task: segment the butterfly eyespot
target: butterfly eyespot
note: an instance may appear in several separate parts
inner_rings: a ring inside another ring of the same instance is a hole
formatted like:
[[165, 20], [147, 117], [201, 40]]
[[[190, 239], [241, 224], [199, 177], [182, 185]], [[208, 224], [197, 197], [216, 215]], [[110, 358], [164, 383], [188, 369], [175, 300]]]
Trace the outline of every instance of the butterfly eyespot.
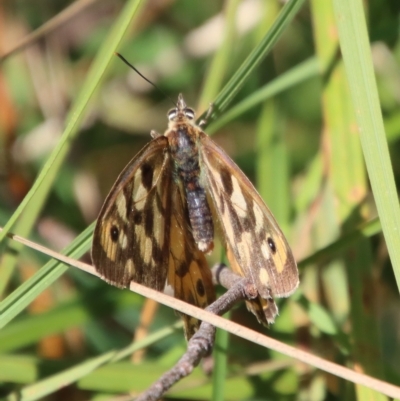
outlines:
[[205, 295], [205, 290], [203, 282], [201, 279], [198, 279], [196, 283], [196, 290], [198, 295], [202, 297]]
[[276, 246], [273, 240], [271, 240], [273, 239], [269, 237], [267, 240], [269, 246], [273, 254], [277, 253], [276, 252]]
[[186, 108], [184, 111], [186, 117], [191, 120], [194, 119], [195, 115], [195, 114], [194, 110], [190, 108]]
[[119, 237], [119, 229], [114, 225], [113, 225], [110, 230], [110, 233], [111, 239], [113, 242], [117, 242]]

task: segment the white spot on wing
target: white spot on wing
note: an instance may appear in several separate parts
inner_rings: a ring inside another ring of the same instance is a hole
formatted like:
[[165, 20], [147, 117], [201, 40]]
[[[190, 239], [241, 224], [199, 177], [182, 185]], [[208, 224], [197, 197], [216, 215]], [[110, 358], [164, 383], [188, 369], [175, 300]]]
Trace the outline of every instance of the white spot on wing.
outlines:
[[246, 201], [244, 197], [238, 181], [235, 176], [232, 176], [231, 179], [232, 180], [233, 192], [231, 196], [231, 200], [235, 207], [236, 205], [235, 210], [239, 216], [243, 218], [247, 216], [247, 205]]
[[263, 285], [268, 287], [269, 285], [269, 275], [266, 269], [265, 268], [261, 268], [259, 272], [259, 279], [260, 281]]
[[243, 272], [246, 276], [250, 270], [252, 261], [252, 256], [250, 251], [253, 239], [251, 234], [247, 232], [243, 232], [241, 236], [241, 240], [240, 242], [236, 244], [237, 250], [238, 248], [239, 258], [238, 263], [243, 271]]
[[128, 273], [127, 276], [128, 274], [131, 278], [133, 276], [135, 272], [135, 268], [132, 260], [130, 259], [128, 259], [127, 263], [126, 261], [126, 265], [125, 267]]
[[136, 174], [134, 178], [134, 182], [133, 189], [134, 195], [135, 209], [139, 211], [143, 210], [148, 193], [147, 189], [143, 186], [142, 182], [142, 178], [140, 174]]
[[256, 223], [256, 227], [255, 229], [257, 233], [261, 233], [264, 229], [264, 216], [259, 206], [255, 201], [253, 205], [253, 210], [255, 218]]
[[261, 250], [262, 254], [264, 257], [264, 258], [269, 259], [270, 257], [270, 249], [266, 241], [264, 241], [261, 246]]
[[127, 221], [126, 208], [126, 200], [125, 196], [123, 192], [122, 191], [118, 197], [117, 196], [116, 203], [118, 213], [122, 220], [126, 222]]
[[144, 263], [147, 264], [148, 264], [151, 262], [152, 258], [152, 242], [151, 238], [146, 237], [142, 236], [144, 237], [143, 245], [142, 243], [141, 249]]
[[127, 237], [123, 231], [120, 232], [119, 243], [122, 248], [122, 249], [126, 249], [128, 242]]
[[137, 239], [138, 237], [139, 241], [144, 234], [144, 230], [142, 226], [140, 225], [135, 225], [134, 231], [135, 229], [135, 235]]
[[153, 223], [153, 237], [156, 242], [158, 246], [162, 247], [164, 240], [164, 235], [165, 221], [163, 217], [161, 216], [161, 212], [158, 208], [157, 206], [157, 202], [154, 202], [153, 207], [153, 216], [154, 214]]

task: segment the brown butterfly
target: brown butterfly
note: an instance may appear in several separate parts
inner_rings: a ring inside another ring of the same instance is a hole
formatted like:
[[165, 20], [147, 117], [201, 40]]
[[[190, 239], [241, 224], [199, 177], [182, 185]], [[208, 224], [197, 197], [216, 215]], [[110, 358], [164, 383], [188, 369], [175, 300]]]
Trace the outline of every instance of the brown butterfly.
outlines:
[[[218, 223], [231, 267], [237, 274], [251, 279], [259, 293], [258, 298], [247, 302], [248, 309], [253, 312], [261, 323], [272, 323], [278, 311], [272, 296], [286, 297], [293, 293], [299, 282], [297, 267], [288, 243], [273, 216], [250, 181], [225, 152], [210, 139], [194, 121], [195, 114], [179, 94], [176, 107], [168, 112], [169, 126], [163, 135], [152, 132], [153, 140], [142, 149], [123, 170], [106, 199], [99, 215], [94, 233], [92, 252], [93, 263], [97, 270], [110, 284], [126, 288], [132, 280], [160, 291], [171, 287], [175, 297], [203, 308], [215, 300], [215, 292], [205, 255], [213, 250], [214, 223]], [[183, 314], [186, 337], [190, 338], [199, 326], [199, 320]]]

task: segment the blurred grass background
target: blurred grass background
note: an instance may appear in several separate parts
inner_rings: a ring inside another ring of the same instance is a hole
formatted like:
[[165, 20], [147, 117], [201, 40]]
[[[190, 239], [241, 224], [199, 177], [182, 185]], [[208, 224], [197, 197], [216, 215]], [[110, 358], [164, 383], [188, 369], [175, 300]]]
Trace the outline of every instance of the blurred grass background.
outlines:
[[[279, 302], [280, 316], [270, 329], [261, 328], [242, 304], [233, 310], [230, 318], [278, 339], [373, 376], [400, 385], [400, 330], [398, 289], [391, 261], [385, 239], [376, 223], [377, 211], [369, 182], [371, 163], [364, 159], [357, 127], [359, 123], [348, 84], [349, 65], [341, 61], [336, 22], [341, 1], [312, 2], [291, 1], [282, 12], [283, 3], [274, 0], [220, 1], [167, 0], [151, 1], [49, 1], [28, 2], [5, 0], [0, 5], [0, 54], [4, 54], [30, 33], [75, 6], [72, 15], [34, 43], [3, 60], [0, 71], [0, 226], [6, 225], [22, 201], [27, 205], [10, 230], [58, 251], [70, 245], [71, 254], [89, 261], [90, 228], [109, 189], [126, 163], [150, 140], [150, 129], [164, 132], [172, 103], [112, 55], [117, 50], [174, 100], [180, 92], [201, 115], [212, 101], [216, 103], [216, 117], [206, 130], [236, 161], [257, 186], [287, 236], [300, 266], [301, 286], [290, 299]], [[100, 280], [57, 263], [49, 264], [46, 256], [10, 242], [3, 249], [0, 264], [0, 396], [11, 400], [20, 392], [21, 399], [105, 399], [121, 393], [143, 391], [177, 360], [186, 348], [181, 329], [170, 328], [178, 319], [172, 311], [162, 306], [156, 308], [137, 295], [113, 288]], [[172, 389], [166, 399], [205, 400], [347, 400], [386, 399], [380, 395], [237, 338], [221, 335], [218, 360], [213, 379], [200, 368]], [[364, 3], [373, 62], [395, 181], [400, 178], [399, 149], [400, 124], [399, 21], [400, 4], [394, 0], [369, 0]], [[129, 356], [132, 337], [147, 318], [151, 335], [134, 344], [148, 344], [145, 353], [94, 369], [115, 357], [113, 350]], [[239, 71], [246, 80], [236, 80], [227, 92], [225, 85]], [[243, 68], [243, 61], [258, 48], [258, 54]], [[218, 262], [221, 252], [215, 251], [209, 263]]]

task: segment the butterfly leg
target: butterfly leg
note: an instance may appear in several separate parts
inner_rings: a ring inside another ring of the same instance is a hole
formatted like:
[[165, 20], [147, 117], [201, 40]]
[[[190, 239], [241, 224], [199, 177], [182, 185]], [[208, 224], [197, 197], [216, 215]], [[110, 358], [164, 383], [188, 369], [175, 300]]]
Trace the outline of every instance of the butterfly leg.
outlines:
[[211, 116], [214, 110], [214, 104], [212, 103], [210, 103], [209, 107], [206, 114], [205, 118], [200, 121], [198, 125], [201, 127], [202, 127], [207, 124], [208, 120]]

